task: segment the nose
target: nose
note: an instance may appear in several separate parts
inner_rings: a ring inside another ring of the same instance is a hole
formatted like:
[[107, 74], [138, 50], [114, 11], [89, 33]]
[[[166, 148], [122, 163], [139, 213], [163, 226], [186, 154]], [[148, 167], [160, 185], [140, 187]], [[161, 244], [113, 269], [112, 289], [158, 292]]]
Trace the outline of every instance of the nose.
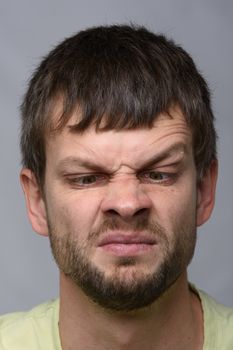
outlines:
[[131, 218], [142, 214], [149, 213], [152, 203], [146, 191], [142, 188], [142, 184], [138, 183], [137, 179], [127, 179], [125, 180], [121, 180], [114, 184], [110, 184], [106, 194], [101, 204], [102, 211], [106, 214], [116, 215], [122, 218]]

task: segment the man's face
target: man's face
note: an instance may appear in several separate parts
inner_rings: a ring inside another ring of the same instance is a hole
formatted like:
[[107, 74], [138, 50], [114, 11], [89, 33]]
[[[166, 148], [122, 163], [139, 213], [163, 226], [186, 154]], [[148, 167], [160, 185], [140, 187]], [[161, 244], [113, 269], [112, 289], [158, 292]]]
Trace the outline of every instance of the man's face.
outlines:
[[116, 310], [132, 310], [150, 304], [167, 290], [185, 270], [192, 257], [195, 245], [196, 233], [197, 182], [192, 146], [192, 135], [179, 110], [172, 110], [172, 119], [164, 114], [157, 118], [152, 129], [96, 132], [92, 127], [80, 135], [69, 127], [75, 123], [75, 118], [71, 118], [68, 124], [62, 132], [49, 138], [47, 143], [44, 194], [47, 220], [52, 250], [60, 270], [68, 276], [92, 299], [102, 306]]

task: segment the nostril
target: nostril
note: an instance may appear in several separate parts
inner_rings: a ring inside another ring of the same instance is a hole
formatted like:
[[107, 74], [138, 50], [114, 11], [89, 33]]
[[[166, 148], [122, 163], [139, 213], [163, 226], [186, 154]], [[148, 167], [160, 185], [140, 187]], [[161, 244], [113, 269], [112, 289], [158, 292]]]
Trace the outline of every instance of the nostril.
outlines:
[[110, 209], [105, 212], [108, 214], [114, 216], [118, 216], [121, 214], [117, 212], [119, 211], [112, 209]]
[[148, 214], [148, 208], [142, 208], [138, 210], [134, 213], [134, 216], [145, 215], [147, 212]]
[[149, 209], [147, 208], [141, 208], [132, 212], [134, 211], [122, 211], [115, 209], [109, 209], [104, 213], [110, 216], [128, 216], [133, 217], [144, 216], [148, 214]]

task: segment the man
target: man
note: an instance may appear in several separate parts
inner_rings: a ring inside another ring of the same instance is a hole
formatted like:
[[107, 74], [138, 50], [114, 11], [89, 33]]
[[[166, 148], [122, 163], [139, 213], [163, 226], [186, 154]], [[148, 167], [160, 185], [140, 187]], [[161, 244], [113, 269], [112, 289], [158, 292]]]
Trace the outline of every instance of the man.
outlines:
[[216, 137], [207, 85], [188, 54], [180, 47], [163, 36], [153, 34], [144, 28], [129, 26], [95, 27], [81, 32], [59, 44], [41, 63], [32, 78], [22, 106], [22, 122], [21, 145], [23, 161], [21, 180], [25, 194], [28, 213], [33, 229], [40, 234], [49, 237], [53, 254], [60, 271], [60, 299], [39, 306], [29, 312], [3, 316], [0, 321], [1, 349], [19, 350], [50, 349], [76, 350], [91, 349], [196, 350], [233, 349], [233, 311], [218, 304], [211, 298], [188, 283], [186, 270], [194, 252], [197, 228], [209, 219], [213, 208], [217, 174]]

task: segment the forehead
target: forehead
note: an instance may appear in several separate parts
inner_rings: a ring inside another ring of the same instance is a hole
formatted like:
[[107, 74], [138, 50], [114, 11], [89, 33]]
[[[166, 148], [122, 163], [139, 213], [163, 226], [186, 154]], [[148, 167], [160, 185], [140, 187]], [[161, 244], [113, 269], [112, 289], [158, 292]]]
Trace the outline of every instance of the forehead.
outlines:
[[81, 133], [75, 130], [74, 126], [77, 122], [78, 114], [74, 114], [69, 120], [65, 127], [60, 131], [47, 138], [46, 158], [48, 162], [53, 157], [53, 162], [80, 156], [92, 161], [101, 162], [114, 163], [117, 168], [118, 164], [128, 164], [130, 159], [132, 166], [140, 166], [136, 163], [143, 159], [164, 152], [192, 152], [192, 138], [191, 131], [187, 124], [183, 115], [179, 108], [173, 108], [169, 113], [169, 115], [165, 113], [160, 115], [156, 118], [152, 127], [129, 130], [121, 130], [97, 131], [93, 126]]

